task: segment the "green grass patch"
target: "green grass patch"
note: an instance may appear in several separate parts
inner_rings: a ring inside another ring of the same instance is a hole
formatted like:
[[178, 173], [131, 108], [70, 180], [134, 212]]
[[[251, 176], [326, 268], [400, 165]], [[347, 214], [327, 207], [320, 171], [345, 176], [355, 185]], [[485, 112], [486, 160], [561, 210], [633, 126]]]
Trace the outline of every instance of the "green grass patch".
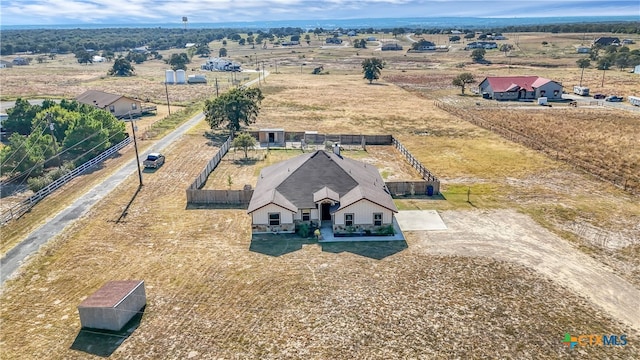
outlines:
[[152, 139], [156, 139], [160, 138], [169, 132], [175, 129], [180, 125], [190, 119], [203, 110], [204, 104], [203, 102], [196, 102], [178, 111], [174, 112], [161, 120], [155, 122], [147, 132], [147, 136]]

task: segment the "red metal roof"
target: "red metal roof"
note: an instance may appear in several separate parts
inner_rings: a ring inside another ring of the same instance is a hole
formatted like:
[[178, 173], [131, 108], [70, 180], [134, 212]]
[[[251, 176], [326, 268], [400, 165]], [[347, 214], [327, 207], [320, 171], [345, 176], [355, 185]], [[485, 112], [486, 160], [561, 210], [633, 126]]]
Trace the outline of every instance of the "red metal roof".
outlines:
[[108, 307], [110, 308], [115, 306], [124, 298], [144, 282], [141, 280], [125, 280], [121, 281], [112, 281], [107, 283], [90, 296], [80, 303], [79, 307]]
[[534, 91], [534, 89], [553, 81], [548, 79], [536, 76], [510, 76], [508, 77], [487, 77], [486, 79], [494, 92], [500, 92], [517, 91], [520, 89], [524, 89], [527, 91]]

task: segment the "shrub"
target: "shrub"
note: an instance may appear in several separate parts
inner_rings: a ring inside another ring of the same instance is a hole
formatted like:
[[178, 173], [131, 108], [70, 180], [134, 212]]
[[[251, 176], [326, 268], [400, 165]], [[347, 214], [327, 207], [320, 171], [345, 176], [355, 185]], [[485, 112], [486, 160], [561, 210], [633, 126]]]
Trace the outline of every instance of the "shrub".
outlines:
[[310, 229], [308, 224], [304, 223], [302, 223], [298, 225], [298, 227], [297, 231], [298, 235], [304, 238], [308, 237], [310, 233]]

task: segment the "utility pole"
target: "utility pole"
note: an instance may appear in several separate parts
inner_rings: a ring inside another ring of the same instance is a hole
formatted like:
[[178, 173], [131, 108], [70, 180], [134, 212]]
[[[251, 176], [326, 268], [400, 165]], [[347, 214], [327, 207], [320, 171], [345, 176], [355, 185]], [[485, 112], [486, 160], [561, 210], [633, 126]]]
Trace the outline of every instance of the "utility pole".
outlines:
[[216, 96], [217, 98], [219, 95], [219, 90], [217, 76], [215, 79]]
[[166, 95], [168, 110], [168, 114], [171, 115], [170, 109], [170, 105], [168, 91], [168, 86], [166, 81], [165, 80], [165, 85]]
[[265, 72], [264, 65], [264, 61], [262, 61], [262, 72], [263, 82], [267, 83], [266, 82]]
[[129, 117], [132, 128], [133, 137], [134, 143], [135, 154], [136, 166], [138, 171], [139, 181], [139, 188], [143, 186], [141, 168], [140, 169], [139, 159], [139, 155], [137, 145], [135, 129], [135, 125], [134, 125], [131, 113], [131, 111], [129, 111]]
[[61, 168], [61, 162], [59, 156], [58, 157], [57, 140], [54, 131], [54, 125], [51, 121], [52, 114], [49, 111], [45, 116], [47, 120], [49, 129], [53, 140], [53, 147], [55, 155], [57, 159], [56, 164], [57, 162], [58, 167]]

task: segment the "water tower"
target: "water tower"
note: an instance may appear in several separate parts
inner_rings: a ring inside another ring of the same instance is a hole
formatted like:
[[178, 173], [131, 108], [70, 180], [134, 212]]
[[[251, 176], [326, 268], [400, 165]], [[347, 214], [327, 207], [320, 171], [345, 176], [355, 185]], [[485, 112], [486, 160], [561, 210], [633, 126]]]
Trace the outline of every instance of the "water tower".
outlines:
[[188, 18], [185, 16], [183, 16], [182, 19], [183, 24], [185, 31], [187, 28]]

